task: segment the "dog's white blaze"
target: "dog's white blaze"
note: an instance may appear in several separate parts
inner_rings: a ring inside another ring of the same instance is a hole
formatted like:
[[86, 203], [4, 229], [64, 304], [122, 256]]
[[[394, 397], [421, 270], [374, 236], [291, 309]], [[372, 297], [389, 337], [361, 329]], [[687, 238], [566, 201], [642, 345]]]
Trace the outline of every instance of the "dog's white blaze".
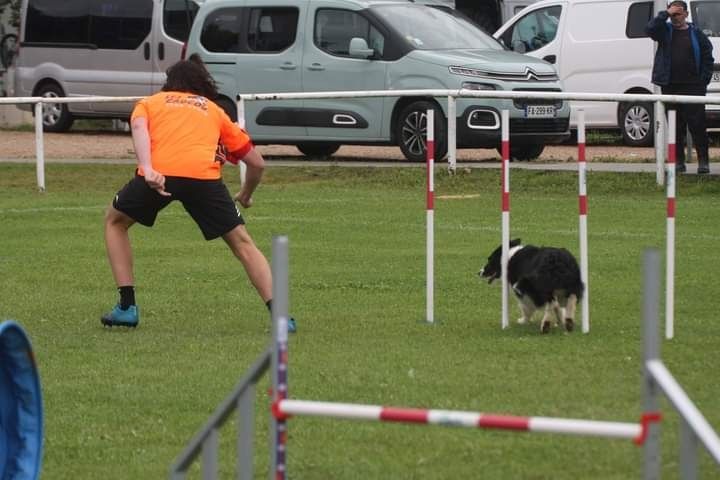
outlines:
[[524, 248], [522, 245], [511, 247], [508, 253], [508, 262], [512, 257], [515, 253], [517, 253], [520, 249]]

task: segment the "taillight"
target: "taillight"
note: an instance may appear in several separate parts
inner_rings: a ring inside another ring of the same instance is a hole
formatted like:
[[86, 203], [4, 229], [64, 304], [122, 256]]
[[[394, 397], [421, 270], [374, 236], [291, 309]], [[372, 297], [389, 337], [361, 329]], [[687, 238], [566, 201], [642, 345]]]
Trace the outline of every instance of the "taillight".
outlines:
[[187, 48], [187, 42], [184, 42], [181, 51], [181, 60], [184, 60], [186, 56]]

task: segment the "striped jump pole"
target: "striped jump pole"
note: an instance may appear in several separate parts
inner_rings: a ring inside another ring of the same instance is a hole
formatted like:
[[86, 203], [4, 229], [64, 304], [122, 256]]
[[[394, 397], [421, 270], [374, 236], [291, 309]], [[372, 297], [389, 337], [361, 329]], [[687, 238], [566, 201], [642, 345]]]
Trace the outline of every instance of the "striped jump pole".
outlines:
[[584, 294], [581, 301], [582, 317], [582, 333], [588, 333], [590, 328], [589, 303], [588, 250], [587, 225], [588, 202], [587, 195], [587, 174], [585, 126], [585, 112], [581, 108], [578, 112], [578, 123], [577, 127], [578, 143], [578, 171], [579, 193], [579, 225], [580, 247], [580, 261], [581, 279], [585, 286]]
[[508, 328], [509, 324], [509, 317], [508, 298], [509, 292], [507, 278], [507, 268], [509, 252], [510, 234], [510, 186], [509, 188], [510, 176], [509, 162], [510, 154], [509, 131], [509, 110], [502, 110], [501, 115], [501, 180], [502, 184], [501, 203], [502, 241], [501, 245], [502, 309], [502, 314], [501, 325], [502, 329]]
[[667, 200], [666, 266], [666, 339], [672, 339], [674, 335], [674, 281], [675, 259], [675, 229], [676, 189], [676, 173], [675, 169], [676, 163], [676, 111], [671, 109], [668, 113], [668, 156], [666, 166], [667, 186], [666, 184]]
[[532, 417], [501, 415], [461, 411], [403, 408], [343, 403], [296, 400], [278, 400], [273, 406], [273, 413], [276, 418], [286, 421], [290, 416], [310, 416], [343, 419], [436, 425], [485, 429], [494, 429], [529, 432], [628, 439], [641, 446], [644, 442], [650, 423], [660, 421], [660, 416], [655, 413], [643, 415], [639, 423], [632, 423], [541, 417]]
[[434, 140], [434, 110], [431, 108], [427, 110], [426, 151], [427, 165], [426, 216], [426, 321], [429, 323], [434, 323], [434, 155], [435, 151]]

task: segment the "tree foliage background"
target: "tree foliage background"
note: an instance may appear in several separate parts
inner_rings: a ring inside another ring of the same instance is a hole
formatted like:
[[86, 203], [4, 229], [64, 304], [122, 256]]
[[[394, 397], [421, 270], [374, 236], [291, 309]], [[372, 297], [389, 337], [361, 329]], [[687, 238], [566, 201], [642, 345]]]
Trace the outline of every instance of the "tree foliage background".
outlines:
[[9, 8], [11, 12], [10, 17], [10, 25], [16, 28], [19, 28], [20, 20], [20, 10], [21, 0], [0, 0], [0, 17]]

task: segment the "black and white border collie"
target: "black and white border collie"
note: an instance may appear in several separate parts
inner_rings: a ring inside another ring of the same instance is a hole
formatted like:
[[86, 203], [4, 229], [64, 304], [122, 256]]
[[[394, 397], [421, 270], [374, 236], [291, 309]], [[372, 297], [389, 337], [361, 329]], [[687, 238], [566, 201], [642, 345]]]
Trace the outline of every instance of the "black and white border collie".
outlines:
[[[551, 326], [551, 309], [554, 313], [558, 327], [562, 323], [568, 332], [573, 330], [576, 306], [584, 291], [584, 286], [577, 261], [569, 251], [563, 248], [523, 246], [519, 238], [509, 242], [508, 281], [518, 300], [522, 313], [517, 323], [523, 324], [531, 320], [535, 310], [544, 306], [545, 310], [540, 327], [542, 333], [548, 333]], [[501, 263], [502, 247], [500, 246], [487, 258], [487, 263], [478, 274], [490, 283], [501, 277]]]

